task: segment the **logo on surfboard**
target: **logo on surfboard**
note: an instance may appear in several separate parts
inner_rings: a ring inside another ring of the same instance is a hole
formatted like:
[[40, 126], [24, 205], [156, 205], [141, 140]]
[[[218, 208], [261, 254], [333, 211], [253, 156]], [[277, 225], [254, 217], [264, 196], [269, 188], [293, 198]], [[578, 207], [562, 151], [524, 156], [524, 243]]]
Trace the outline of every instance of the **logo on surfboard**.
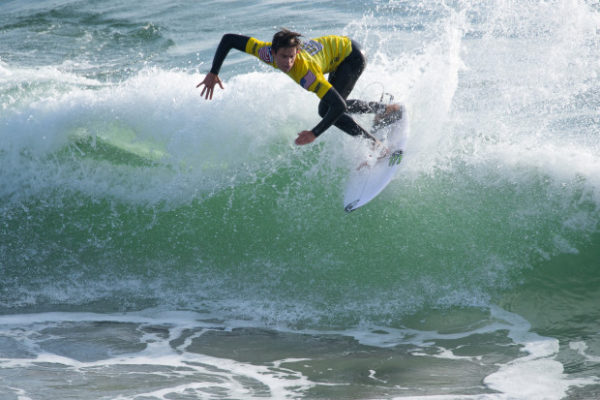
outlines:
[[390, 155], [389, 160], [389, 164], [387, 164], [391, 167], [398, 164], [402, 161], [403, 155], [403, 151], [401, 150], [396, 150]]

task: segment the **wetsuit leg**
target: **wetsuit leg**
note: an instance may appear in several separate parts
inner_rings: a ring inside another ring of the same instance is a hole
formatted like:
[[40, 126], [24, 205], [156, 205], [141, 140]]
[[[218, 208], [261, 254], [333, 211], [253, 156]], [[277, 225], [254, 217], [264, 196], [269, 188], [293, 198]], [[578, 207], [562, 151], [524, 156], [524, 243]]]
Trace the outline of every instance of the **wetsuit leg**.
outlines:
[[[366, 59], [356, 42], [352, 41], [352, 52], [342, 62], [337, 69], [329, 74], [328, 80], [343, 98], [346, 99], [354, 88], [356, 82], [366, 67]], [[366, 130], [356, 123], [349, 113], [372, 113], [379, 112], [385, 109], [385, 105], [375, 102], [367, 102], [360, 100], [352, 100], [346, 100], [348, 110], [338, 118], [334, 125], [343, 131], [353, 136], [360, 135], [371, 137]], [[328, 107], [322, 100], [319, 105], [319, 113], [322, 117], [326, 114]]]

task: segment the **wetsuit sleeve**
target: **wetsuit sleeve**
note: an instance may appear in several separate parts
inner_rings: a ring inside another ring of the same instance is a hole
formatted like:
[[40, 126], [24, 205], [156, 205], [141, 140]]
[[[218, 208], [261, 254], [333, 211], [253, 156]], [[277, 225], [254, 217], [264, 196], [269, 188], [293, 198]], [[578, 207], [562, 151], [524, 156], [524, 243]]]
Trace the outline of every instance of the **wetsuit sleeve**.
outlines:
[[328, 110], [323, 118], [312, 130], [316, 137], [317, 137], [326, 130], [333, 125], [336, 121], [347, 109], [346, 102], [338, 92], [332, 86], [325, 94], [322, 98], [322, 100], [328, 108]]
[[228, 33], [223, 36], [214, 56], [213, 63], [210, 72], [214, 74], [218, 74], [221, 67], [230, 49], [234, 48], [243, 52], [245, 52], [247, 43], [250, 37], [246, 36]]

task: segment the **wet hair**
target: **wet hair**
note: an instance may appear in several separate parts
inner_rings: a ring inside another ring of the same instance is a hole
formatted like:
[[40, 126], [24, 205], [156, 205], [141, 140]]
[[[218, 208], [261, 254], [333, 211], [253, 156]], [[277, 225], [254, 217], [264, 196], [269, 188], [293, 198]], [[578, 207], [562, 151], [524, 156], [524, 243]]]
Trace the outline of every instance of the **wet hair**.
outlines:
[[284, 48], [290, 48], [294, 47], [296, 48], [300, 48], [302, 44], [301, 40], [299, 39], [302, 35], [284, 28], [278, 32], [273, 36], [271, 47], [272, 51], [276, 53], [279, 49]]

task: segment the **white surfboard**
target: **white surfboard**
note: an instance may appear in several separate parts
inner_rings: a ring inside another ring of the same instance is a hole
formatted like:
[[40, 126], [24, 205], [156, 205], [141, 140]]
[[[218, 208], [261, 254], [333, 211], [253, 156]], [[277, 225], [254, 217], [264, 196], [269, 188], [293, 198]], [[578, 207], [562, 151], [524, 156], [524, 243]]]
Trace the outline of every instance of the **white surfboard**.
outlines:
[[408, 134], [408, 125], [405, 109], [402, 105], [402, 117], [398, 120], [391, 124], [378, 130], [375, 134], [390, 151], [385, 156], [381, 157], [381, 150], [380, 146], [376, 146], [368, 155], [366, 160], [361, 160], [351, 173], [346, 186], [344, 198], [344, 208], [346, 212], [351, 212], [364, 205], [373, 199], [388, 185], [399, 169], [404, 155]]

